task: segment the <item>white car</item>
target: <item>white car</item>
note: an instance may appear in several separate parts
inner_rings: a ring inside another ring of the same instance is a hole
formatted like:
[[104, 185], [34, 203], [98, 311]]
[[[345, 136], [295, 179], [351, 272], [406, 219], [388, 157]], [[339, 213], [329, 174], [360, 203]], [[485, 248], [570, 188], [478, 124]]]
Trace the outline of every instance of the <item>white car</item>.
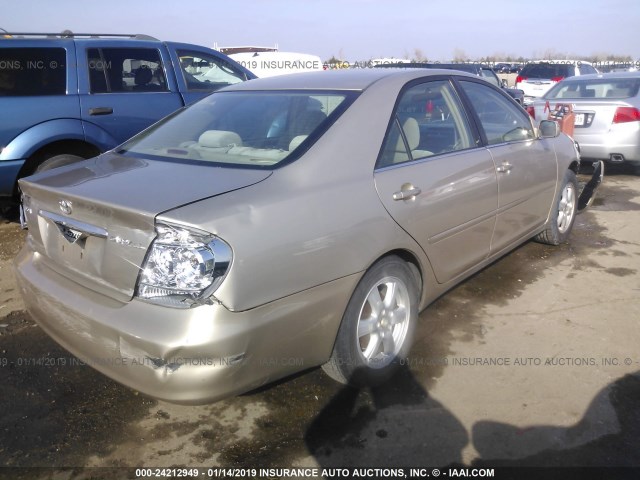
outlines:
[[524, 91], [524, 104], [529, 105], [537, 98], [544, 96], [550, 88], [565, 78], [575, 76], [599, 73], [595, 67], [589, 62], [578, 60], [546, 60], [527, 63], [517, 76], [516, 81], [515, 88]]

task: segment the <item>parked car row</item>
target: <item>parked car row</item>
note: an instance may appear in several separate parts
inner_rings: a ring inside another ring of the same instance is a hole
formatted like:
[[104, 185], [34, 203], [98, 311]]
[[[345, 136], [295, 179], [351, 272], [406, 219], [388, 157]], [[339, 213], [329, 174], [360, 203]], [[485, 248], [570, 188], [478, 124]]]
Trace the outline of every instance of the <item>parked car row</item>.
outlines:
[[497, 73], [519, 73], [523, 66], [522, 64], [516, 63], [497, 63], [493, 66], [493, 70]]

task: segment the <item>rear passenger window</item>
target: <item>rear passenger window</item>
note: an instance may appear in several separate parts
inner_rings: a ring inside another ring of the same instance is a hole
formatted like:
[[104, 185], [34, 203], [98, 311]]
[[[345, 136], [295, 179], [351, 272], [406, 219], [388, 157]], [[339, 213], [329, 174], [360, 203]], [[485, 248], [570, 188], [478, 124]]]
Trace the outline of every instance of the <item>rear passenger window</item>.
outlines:
[[64, 95], [66, 91], [66, 51], [62, 48], [0, 48], [0, 96], [27, 96]]
[[384, 144], [377, 166], [379, 168], [441, 154], [473, 147], [472, 136], [465, 113], [454, 90], [447, 80], [422, 83], [410, 88], [403, 93], [393, 117], [393, 122]]
[[497, 91], [485, 85], [464, 80], [460, 82], [472, 105], [479, 119], [489, 145], [499, 144], [508, 142], [528, 140], [535, 138], [533, 129], [527, 114]]
[[168, 91], [164, 70], [159, 51], [151, 48], [90, 48], [88, 52], [88, 63], [91, 93], [132, 92], [157, 92]]

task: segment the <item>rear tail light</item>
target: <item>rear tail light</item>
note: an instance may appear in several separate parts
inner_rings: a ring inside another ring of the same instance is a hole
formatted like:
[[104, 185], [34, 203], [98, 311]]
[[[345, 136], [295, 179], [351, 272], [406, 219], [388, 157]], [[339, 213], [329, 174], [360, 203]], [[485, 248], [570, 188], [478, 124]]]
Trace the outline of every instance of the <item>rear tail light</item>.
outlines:
[[624, 123], [636, 121], [640, 121], [640, 110], [634, 107], [618, 107], [614, 115], [613, 120], [613, 124], [620, 123]]
[[516, 81], [515, 83], [517, 84], [525, 80], [527, 80], [528, 77], [524, 77], [524, 76], [519, 75], [516, 77]]
[[562, 76], [555, 76], [557, 77], [553, 77], [552, 76], [551, 81], [555, 82], [559, 82], [563, 80], [565, 78]]
[[529, 105], [526, 109], [527, 113], [534, 119], [535, 119], [535, 109], [533, 105]]

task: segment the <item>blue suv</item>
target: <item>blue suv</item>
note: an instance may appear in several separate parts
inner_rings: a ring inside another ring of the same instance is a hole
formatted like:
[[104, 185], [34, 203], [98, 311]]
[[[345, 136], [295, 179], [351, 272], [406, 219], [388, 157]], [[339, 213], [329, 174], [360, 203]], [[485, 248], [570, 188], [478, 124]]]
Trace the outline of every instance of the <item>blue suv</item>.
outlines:
[[17, 199], [17, 180], [35, 172], [64, 165], [95, 156], [116, 146], [168, 114], [224, 86], [255, 78], [251, 72], [225, 55], [208, 48], [184, 43], [164, 42], [144, 35], [65, 34], [12, 34], [0, 40], [0, 174], [0, 205], [10, 204]]

